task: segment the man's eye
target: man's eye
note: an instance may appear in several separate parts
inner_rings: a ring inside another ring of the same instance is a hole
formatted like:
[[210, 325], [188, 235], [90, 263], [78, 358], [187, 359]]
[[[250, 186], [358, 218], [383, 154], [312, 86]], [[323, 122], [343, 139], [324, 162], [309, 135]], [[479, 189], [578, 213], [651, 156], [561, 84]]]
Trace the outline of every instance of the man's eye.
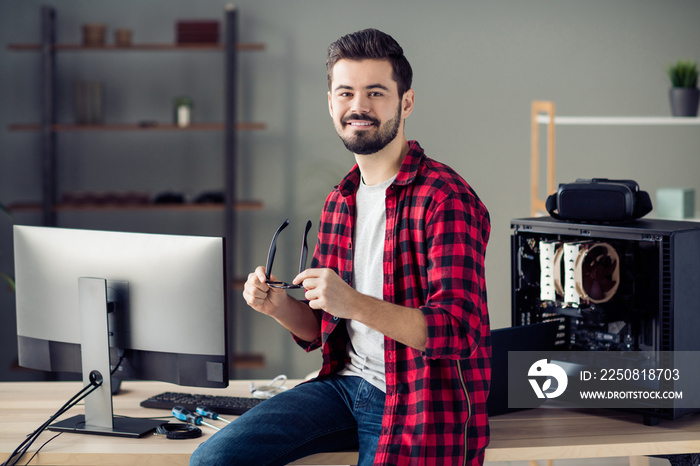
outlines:
[[371, 92], [370, 95], [372, 97], [381, 97], [383, 94], [379, 92]]

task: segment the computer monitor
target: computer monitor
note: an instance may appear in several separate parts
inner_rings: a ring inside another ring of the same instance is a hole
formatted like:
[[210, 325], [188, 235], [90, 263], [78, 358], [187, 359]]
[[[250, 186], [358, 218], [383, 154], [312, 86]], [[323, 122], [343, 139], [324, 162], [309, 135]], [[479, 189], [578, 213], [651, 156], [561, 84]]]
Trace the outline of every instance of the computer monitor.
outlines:
[[142, 436], [163, 422], [113, 416], [111, 371], [120, 379], [156, 380], [197, 387], [226, 387], [228, 383], [228, 364], [224, 238], [99, 231], [15, 225], [14, 236], [18, 349], [20, 366], [47, 371], [82, 373], [86, 385], [97, 375], [103, 379], [103, 384], [85, 399], [85, 416], [78, 416], [51, 426], [52, 430], [122, 436]]

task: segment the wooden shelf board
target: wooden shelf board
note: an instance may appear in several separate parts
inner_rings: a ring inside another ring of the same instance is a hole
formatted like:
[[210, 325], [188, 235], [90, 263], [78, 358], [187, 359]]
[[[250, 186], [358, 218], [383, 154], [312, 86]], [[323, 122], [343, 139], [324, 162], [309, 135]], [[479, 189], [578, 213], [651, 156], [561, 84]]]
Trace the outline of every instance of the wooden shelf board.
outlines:
[[[225, 124], [216, 122], [208, 123], [193, 123], [185, 127], [181, 127], [171, 123], [149, 123], [115, 123], [86, 125], [72, 124], [55, 124], [51, 125], [51, 130], [55, 132], [84, 132], [107, 131], [223, 131]], [[40, 131], [43, 127], [37, 123], [18, 123], [7, 126], [10, 131]], [[245, 122], [240, 122], [235, 125], [237, 131], [252, 131], [263, 130], [267, 127], [265, 123]]]
[[264, 355], [260, 354], [251, 354], [235, 353], [232, 358], [232, 364], [234, 368], [239, 369], [257, 369], [265, 367], [265, 359]]
[[[221, 43], [185, 43], [181, 44], [163, 43], [137, 43], [127, 46], [120, 46], [112, 44], [107, 44], [99, 46], [89, 46], [77, 43], [66, 43], [64, 44], [55, 44], [52, 50], [61, 51], [221, 51], [225, 49], [225, 45]], [[37, 51], [41, 50], [41, 44], [35, 43], [12, 43], [7, 45], [7, 49], [13, 51]], [[264, 43], [242, 43], [237, 43], [236, 50], [241, 51], [257, 51], [264, 50], [266, 46]]]
[[[555, 125], [574, 125], [627, 126], [673, 126], [700, 125], [700, 117], [650, 117], [617, 117], [613, 116], [607, 117], [600, 117], [592, 116], [588, 117], [574, 116], [555, 116], [554, 121]], [[537, 124], [549, 124], [549, 117], [543, 114], [537, 116]]]
[[[179, 204], [175, 203], [171, 204], [130, 204], [126, 203], [122, 204], [108, 204], [59, 204], [53, 207], [55, 211], [64, 212], [111, 211], [220, 211], [224, 209], [224, 205], [219, 203], [189, 203]], [[8, 210], [12, 212], [39, 212], [43, 209], [40, 203], [28, 203], [14, 203], [7, 206]], [[264, 207], [262, 201], [238, 201], [234, 203], [234, 210], [260, 210]]]
[[243, 290], [246, 280], [245, 278], [236, 278], [235, 280], [234, 278], [232, 285], [233, 289], [239, 290]]

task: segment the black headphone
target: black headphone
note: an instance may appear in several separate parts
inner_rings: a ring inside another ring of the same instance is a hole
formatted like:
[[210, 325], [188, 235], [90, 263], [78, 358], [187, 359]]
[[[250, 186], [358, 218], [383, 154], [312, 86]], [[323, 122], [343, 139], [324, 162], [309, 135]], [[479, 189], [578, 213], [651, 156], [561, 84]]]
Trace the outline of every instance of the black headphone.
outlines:
[[157, 427], [156, 432], [157, 434], [164, 435], [169, 439], [191, 439], [200, 437], [202, 433], [201, 429], [193, 425], [184, 423], [163, 423]]

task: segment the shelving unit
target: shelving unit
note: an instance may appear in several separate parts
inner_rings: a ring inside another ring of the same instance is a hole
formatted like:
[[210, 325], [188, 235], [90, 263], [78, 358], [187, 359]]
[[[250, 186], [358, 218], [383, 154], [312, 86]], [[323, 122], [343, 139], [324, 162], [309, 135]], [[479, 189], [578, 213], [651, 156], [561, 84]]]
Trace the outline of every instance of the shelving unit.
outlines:
[[[86, 124], [57, 124], [52, 124], [50, 128], [52, 132], [111, 131], [224, 131], [224, 123], [191, 123], [185, 127], [180, 127], [171, 123], [133, 123], [88, 125]], [[9, 125], [8, 129], [11, 131], [42, 131], [42, 125], [37, 123], [20, 123]], [[266, 128], [266, 125], [262, 123], [249, 123], [239, 122], [234, 125], [235, 131], [245, 131], [262, 130]]]
[[[95, 46], [79, 44], [54, 44], [51, 49], [59, 51], [83, 51], [87, 50], [98, 51], [142, 51], [146, 50], [157, 51], [222, 51], [226, 49], [225, 44], [178, 44], [156, 43], [143, 43], [141, 44], [134, 44], [127, 46], [121, 46], [110, 44]], [[43, 44], [29, 43], [8, 44], [8, 49], [14, 51], [40, 51]], [[260, 43], [238, 43], [235, 50], [242, 51], [261, 51], [265, 49], [265, 45]]]
[[[700, 125], [700, 118], [696, 117], [626, 117], [622, 116], [618, 117], [613, 116], [609, 117], [604, 117], [562, 116], [555, 116], [553, 124], [561, 126], [567, 125], [592, 126], [687, 126]], [[547, 115], [538, 115], [537, 122], [540, 124], [549, 124], [549, 120]]]
[[[170, 204], [166, 203], [161, 204], [147, 203], [115, 203], [73, 204], [56, 204], [53, 208], [54, 212], [98, 211], [172, 211], [224, 211], [225, 206], [219, 203], [184, 203], [180, 204], [174, 203]], [[13, 212], [41, 212], [43, 207], [41, 203], [27, 203], [17, 202], [9, 205], [8, 209]], [[234, 210], [238, 211], [243, 210], [258, 210], [263, 208], [262, 202], [258, 201], [234, 201]]]
[[[95, 46], [56, 42], [56, 10], [48, 5], [41, 8], [41, 43], [26, 43], [8, 44], [8, 50], [19, 52], [39, 52], [41, 56], [41, 118], [39, 123], [17, 123], [9, 125], [9, 131], [38, 132], [42, 140], [42, 202], [9, 204], [8, 209], [17, 212], [41, 212], [43, 225], [56, 226], [58, 213], [73, 211], [111, 211], [115, 212], [134, 211], [175, 211], [184, 213], [194, 211], [221, 211], [225, 217], [226, 259], [227, 275], [234, 286], [240, 286], [241, 281], [236, 279], [234, 267], [236, 255], [235, 241], [236, 221], [235, 211], [261, 209], [263, 204], [259, 201], [236, 199], [236, 177], [237, 163], [236, 132], [241, 131], [254, 131], [266, 129], [265, 123], [238, 122], [236, 117], [237, 99], [236, 92], [237, 54], [242, 51], [260, 51], [266, 49], [263, 43], [238, 43], [237, 12], [236, 8], [226, 8], [225, 13], [225, 30], [223, 43], [209, 44], [183, 44], [149, 43], [120, 46], [113, 45]], [[171, 123], [153, 122], [84, 125], [56, 122], [56, 53], [78, 53], [83, 51], [113, 53], [151, 53], [186, 52], [190, 53], [211, 52], [224, 53], [225, 69], [224, 113], [222, 122], [206, 123], [194, 123], [182, 128]], [[224, 203], [189, 203], [185, 204], [129, 203], [60, 204], [57, 182], [57, 134], [71, 132], [193, 132], [209, 131], [222, 132], [224, 136]], [[235, 359], [243, 366], [260, 365], [260, 356], [238, 355]], [[235, 310], [233, 300], [228, 300], [230, 322], [234, 321]], [[235, 346], [231, 337], [232, 354]]]
[[555, 140], [555, 127], [568, 125], [573, 126], [700, 126], [700, 117], [655, 117], [641, 116], [637, 117], [621, 116], [604, 117], [592, 116], [588, 117], [582, 116], [555, 116], [555, 103], [550, 101], [533, 101], [531, 108], [531, 215], [536, 216], [546, 211], [545, 200], [539, 197], [540, 185], [539, 180], [540, 168], [539, 164], [540, 156], [540, 125], [546, 125], [547, 129], [546, 179], [546, 193], [552, 193], [556, 190], [555, 183], [555, 165], [556, 161]]

